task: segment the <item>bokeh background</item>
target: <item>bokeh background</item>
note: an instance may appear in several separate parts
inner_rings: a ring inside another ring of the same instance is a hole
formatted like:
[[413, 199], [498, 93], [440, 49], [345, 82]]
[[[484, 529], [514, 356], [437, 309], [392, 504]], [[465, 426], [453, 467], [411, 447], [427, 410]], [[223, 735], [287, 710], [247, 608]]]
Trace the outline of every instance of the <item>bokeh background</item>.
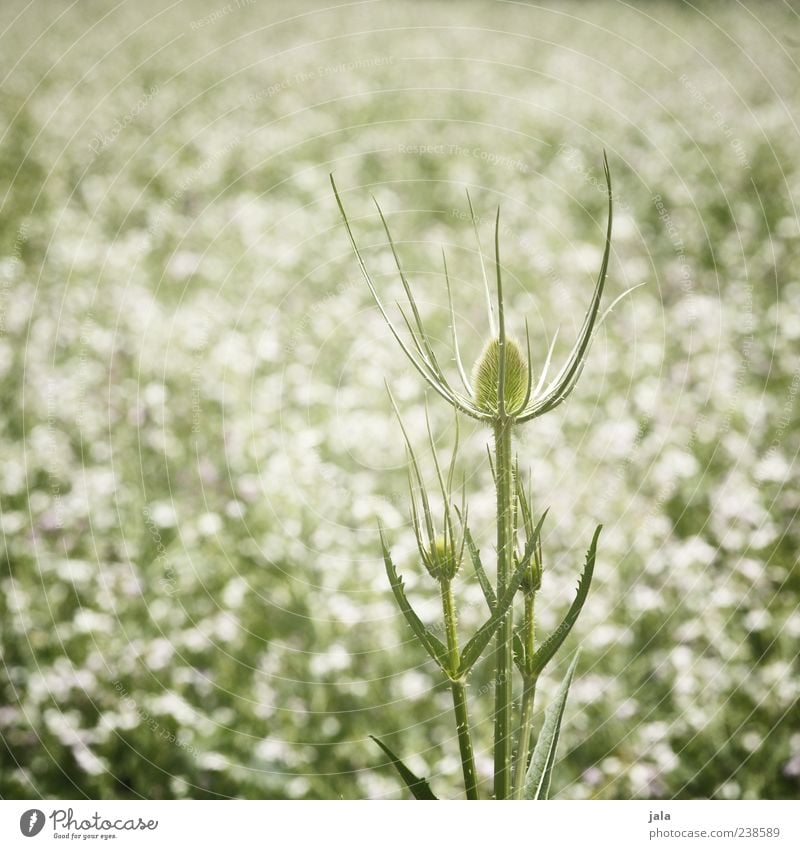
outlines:
[[[537, 365], [558, 328], [557, 361], [565, 356], [583, 317], [601, 256], [605, 216], [601, 162], [606, 148], [615, 180], [616, 222], [607, 300], [645, 281], [614, 310], [598, 337], [581, 382], [568, 403], [522, 430], [516, 450], [532, 477], [536, 509], [549, 506], [539, 633], [555, 626], [569, 601], [595, 523], [605, 523], [593, 592], [567, 648], [542, 685], [544, 705], [575, 646], [584, 648], [562, 735], [554, 791], [561, 798], [783, 798], [800, 796], [798, 447], [800, 320], [799, 10], [791, 3], [699, 3], [351, 2], [335, 5], [238, 0], [158, 2], [11, 2], [1, 4], [0, 321], [2, 559], [0, 563], [0, 794], [5, 797], [387, 798], [404, 795], [368, 734], [382, 735], [445, 796], [457, 796], [459, 766], [448, 692], [393, 606], [379, 554], [375, 519], [383, 520], [414, 602], [431, 622], [437, 617], [437, 592], [415, 559], [408, 519], [403, 446], [383, 385], [389, 383], [424, 458], [424, 389], [395, 346], [357, 272], [327, 178], [334, 171], [376, 281], [390, 304], [401, 293], [370, 194], [384, 206], [428, 322], [448, 350], [440, 246], [447, 249], [465, 358], [475, 360], [487, 332], [478, 251], [465, 210], [469, 187], [487, 252], [498, 203], [512, 330], [519, 336], [528, 317]], [[462, 421], [462, 458], [474, 530], [488, 563], [492, 563], [492, 495], [484, 429]], [[469, 681], [480, 770], [489, 793], [491, 669], [483, 664]], [[465, 567], [456, 587], [464, 636], [484, 615], [474, 576]], [[452, 415], [429, 397], [432, 423], [445, 455], [455, 433]]]

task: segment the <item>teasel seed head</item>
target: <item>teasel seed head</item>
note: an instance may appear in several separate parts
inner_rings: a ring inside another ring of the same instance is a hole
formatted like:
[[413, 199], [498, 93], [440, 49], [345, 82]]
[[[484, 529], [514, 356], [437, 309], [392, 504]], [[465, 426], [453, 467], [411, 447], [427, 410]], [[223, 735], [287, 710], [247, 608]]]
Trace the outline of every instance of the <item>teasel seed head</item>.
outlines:
[[[492, 338], [487, 343], [473, 370], [472, 380], [475, 403], [477, 407], [485, 413], [494, 414], [498, 412], [498, 389], [500, 377], [500, 364], [501, 350], [498, 338]], [[526, 358], [518, 344], [512, 338], [507, 338], [505, 355], [506, 359], [504, 395], [506, 412], [521, 409], [526, 397], [528, 382], [528, 366]]]

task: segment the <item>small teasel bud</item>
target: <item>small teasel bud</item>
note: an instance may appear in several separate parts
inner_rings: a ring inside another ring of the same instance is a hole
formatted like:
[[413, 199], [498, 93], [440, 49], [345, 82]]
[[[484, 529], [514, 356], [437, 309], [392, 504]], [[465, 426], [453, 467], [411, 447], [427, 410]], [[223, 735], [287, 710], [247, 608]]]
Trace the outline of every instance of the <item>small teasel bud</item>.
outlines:
[[[520, 590], [526, 595], [531, 595], [541, 590], [543, 567], [543, 561], [541, 539], [538, 535], [537, 538], [528, 557], [528, 566], [523, 575], [520, 585]], [[521, 556], [515, 552], [514, 557], [515, 567], [519, 567], [526, 552]]]
[[447, 539], [442, 535], [437, 536], [431, 549], [423, 559], [430, 574], [436, 581], [452, 580], [460, 568], [463, 555], [461, 550], [453, 540]]
[[[538, 592], [541, 588], [542, 574], [541, 562], [537, 558], [533, 558], [524, 573], [520, 585], [520, 590], [523, 594], [528, 595]], [[515, 557], [517, 567], [520, 563]]]
[[[498, 389], [500, 370], [500, 346], [498, 338], [492, 338], [487, 343], [473, 370], [472, 380], [476, 406], [483, 411], [489, 413], [496, 413], [498, 409]], [[513, 339], [506, 338], [506, 361], [504, 395], [506, 411], [515, 410], [522, 405], [527, 392], [528, 368], [526, 359], [519, 346]]]

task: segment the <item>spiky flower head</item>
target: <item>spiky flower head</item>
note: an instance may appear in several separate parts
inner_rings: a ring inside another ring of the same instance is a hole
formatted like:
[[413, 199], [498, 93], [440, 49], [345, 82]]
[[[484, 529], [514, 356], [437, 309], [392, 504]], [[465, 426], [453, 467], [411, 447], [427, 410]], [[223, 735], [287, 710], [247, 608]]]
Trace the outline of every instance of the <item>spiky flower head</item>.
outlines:
[[457, 573], [463, 560], [463, 544], [456, 541], [444, 535], [438, 535], [429, 550], [421, 550], [422, 558], [429, 573], [436, 581], [452, 580]]
[[[501, 352], [499, 338], [492, 338], [487, 343], [473, 370], [472, 382], [475, 404], [482, 411], [493, 415], [498, 410]], [[506, 411], [521, 409], [526, 396], [528, 380], [528, 366], [527, 361], [519, 345], [511, 337], [505, 340], [505, 352], [504, 405]]]
[[[380, 206], [376, 205], [408, 301], [409, 313], [398, 304], [398, 309], [409, 335], [404, 334], [391, 318], [371, 278], [357, 244], [332, 174], [331, 184], [351, 244], [366, 283], [393, 336], [410, 363], [430, 387], [456, 410], [493, 426], [503, 418], [521, 424], [549, 412], [566, 400], [577, 382], [586, 361], [592, 340], [605, 317], [625, 293], [615, 300], [602, 315], [599, 311], [607, 274], [611, 245], [613, 198], [611, 179], [607, 158], [604, 152], [603, 161], [608, 197], [608, 218], [601, 266], [589, 307], [577, 338], [566, 361], [553, 379], [546, 381], [557, 336], [554, 332], [536, 384], [532, 386], [532, 371], [527, 364], [531, 361], [529, 338], [526, 324], [527, 356], [506, 336], [499, 240], [500, 228], [500, 211], [498, 207], [495, 223], [496, 304], [493, 304], [478, 233], [478, 223], [468, 191], [467, 199], [476, 239], [486, 293], [491, 339], [479, 361], [471, 382], [464, 368], [459, 351], [452, 290], [443, 252], [443, 261], [449, 306], [453, 354], [464, 393], [452, 384], [441, 364], [430, 334], [426, 331], [408, 279], [402, 267], [398, 250]], [[498, 404], [501, 364], [503, 358], [508, 375], [504, 375], [503, 405]], [[502, 344], [506, 347], [505, 358], [499, 357]]]

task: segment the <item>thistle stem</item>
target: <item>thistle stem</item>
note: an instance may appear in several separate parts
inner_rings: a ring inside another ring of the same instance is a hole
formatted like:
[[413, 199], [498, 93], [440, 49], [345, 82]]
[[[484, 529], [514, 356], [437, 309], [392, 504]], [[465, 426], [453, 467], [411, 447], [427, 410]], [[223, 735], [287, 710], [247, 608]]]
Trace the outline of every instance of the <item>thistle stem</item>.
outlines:
[[[463, 681], [451, 680], [455, 717], [467, 800], [478, 800], [477, 779], [470, 730], [465, 685]], [[454, 675], [460, 663], [460, 656], [457, 636], [455, 606], [450, 580], [441, 580], [441, 592], [448, 650], [450, 658], [450, 665]]]
[[463, 683], [452, 682], [451, 684], [463, 772], [467, 799], [472, 800], [478, 800], [477, 778], [469, 726], [469, 722], [466, 698], [466, 689]]
[[[526, 675], [523, 680], [523, 689], [514, 780], [513, 799], [522, 799], [530, 754], [536, 686], [537, 680], [536, 676]], [[534, 592], [525, 595], [525, 619], [524, 636], [526, 657], [533, 657], [535, 646], [535, 639]]]
[[531, 751], [534, 706], [537, 678], [532, 676], [524, 678], [519, 735], [519, 747], [517, 753], [513, 798], [522, 799]]
[[[513, 612], [511, 607], [497, 634], [495, 656], [494, 788], [496, 800], [508, 799], [511, 794], [512, 773], [511, 769], [512, 653], [513, 625]], [[497, 499], [497, 598], [501, 597], [511, 577], [513, 550], [513, 474], [511, 444], [512, 420], [506, 417], [498, 419], [494, 424], [496, 493]]]
[[532, 658], [535, 651], [535, 592], [525, 593], [524, 621], [526, 657]]

